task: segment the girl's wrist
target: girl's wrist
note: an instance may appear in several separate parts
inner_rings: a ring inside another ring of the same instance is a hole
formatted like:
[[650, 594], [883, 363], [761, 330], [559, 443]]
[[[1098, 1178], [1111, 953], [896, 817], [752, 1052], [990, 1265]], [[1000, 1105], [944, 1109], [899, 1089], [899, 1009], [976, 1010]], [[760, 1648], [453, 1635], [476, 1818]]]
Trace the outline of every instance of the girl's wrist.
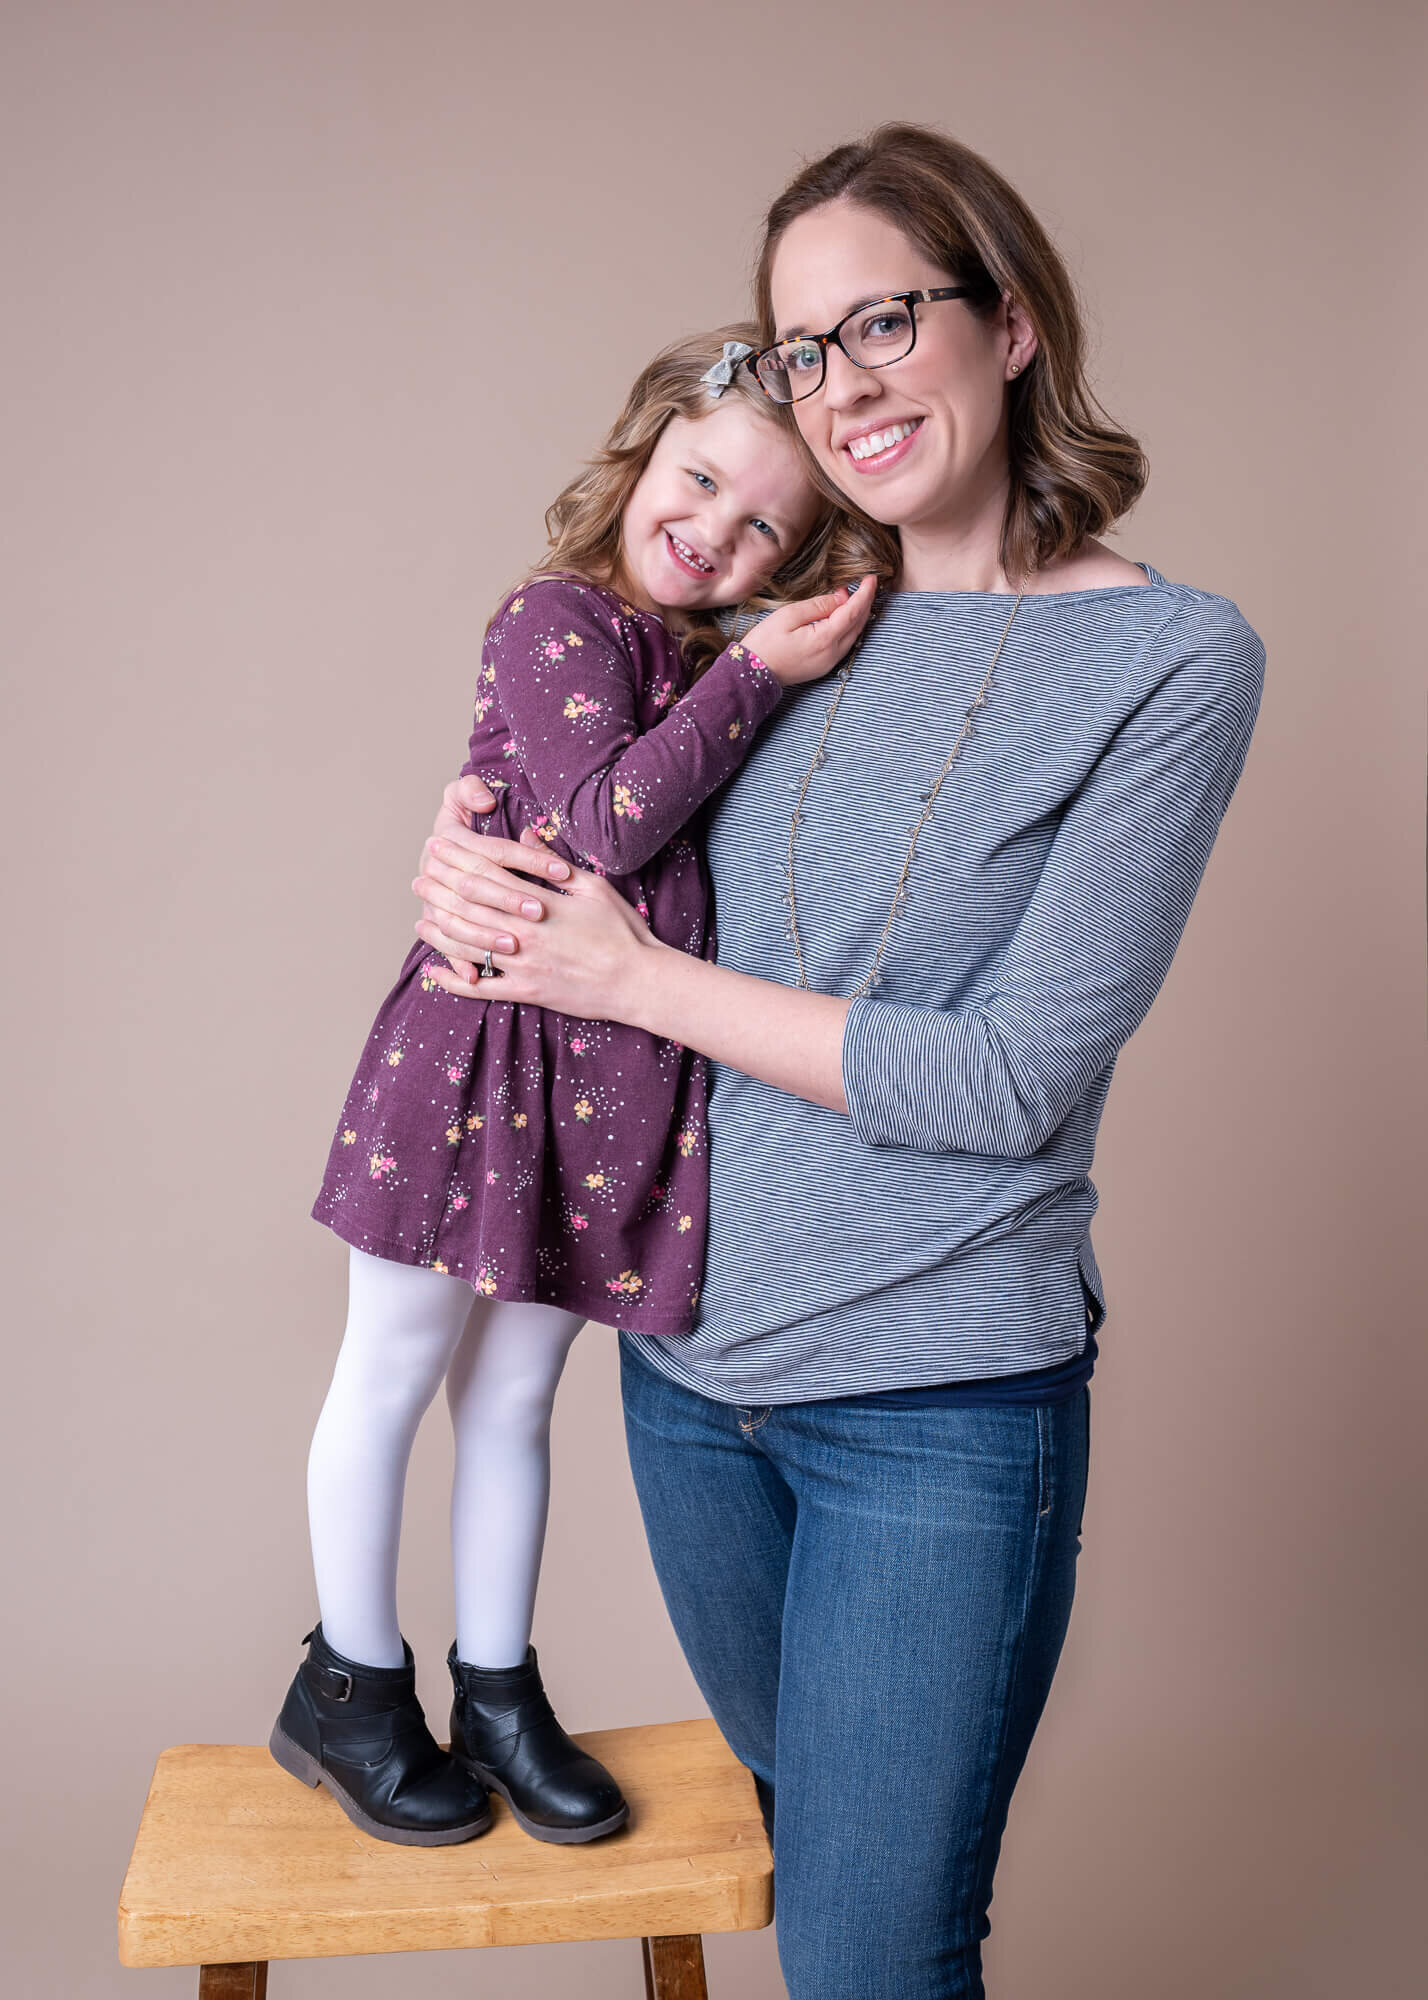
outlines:
[[743, 649], [751, 665], [770, 677], [777, 685], [781, 692], [786, 691], [787, 685], [779, 671], [755, 648], [746, 641], [743, 643]]
[[767, 676], [777, 684], [780, 691], [785, 687], [782, 679], [766, 658], [748, 638], [731, 641], [725, 650], [730, 657], [745, 667], [751, 667]]

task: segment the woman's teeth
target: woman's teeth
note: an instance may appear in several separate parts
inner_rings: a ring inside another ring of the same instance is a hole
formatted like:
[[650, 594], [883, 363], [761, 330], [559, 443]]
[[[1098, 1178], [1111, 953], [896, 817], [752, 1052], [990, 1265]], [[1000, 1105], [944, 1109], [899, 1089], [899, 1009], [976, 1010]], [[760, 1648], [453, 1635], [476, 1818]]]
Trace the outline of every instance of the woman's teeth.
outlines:
[[705, 560], [670, 530], [666, 529], [666, 533], [676, 553], [685, 564], [702, 574], [714, 574], [715, 566]]
[[861, 461], [875, 456], [890, 449], [896, 444], [913, 434], [923, 420], [919, 419], [895, 425], [884, 431], [869, 434], [851, 441], [847, 448], [854, 459]]

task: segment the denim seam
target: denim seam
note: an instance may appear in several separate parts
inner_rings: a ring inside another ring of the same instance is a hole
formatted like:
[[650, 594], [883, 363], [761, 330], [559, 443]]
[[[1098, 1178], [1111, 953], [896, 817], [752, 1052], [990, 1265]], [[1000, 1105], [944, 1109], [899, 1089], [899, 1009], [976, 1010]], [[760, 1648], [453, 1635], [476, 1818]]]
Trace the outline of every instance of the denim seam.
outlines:
[[747, 1412], [748, 1422], [742, 1414], [738, 1420], [738, 1427], [743, 1434], [749, 1438], [768, 1421], [772, 1413], [772, 1406], [765, 1406], [762, 1416], [755, 1416], [752, 1407]]
[[963, 1912], [963, 1933], [979, 1952], [981, 1940], [972, 1938], [976, 1912], [980, 1904], [988, 1829], [1001, 1789], [1001, 1775], [1006, 1757], [1017, 1687], [1023, 1663], [1031, 1617], [1031, 1608], [1036, 1598], [1046, 1542], [1045, 1520], [1049, 1511], [1040, 1505], [1048, 1479], [1045, 1468], [1047, 1458], [1044, 1409], [1037, 1405], [1037, 1455], [1038, 1503], [1033, 1525], [1030, 1558], [1027, 1564], [1016, 1636], [1006, 1683], [995, 1756], [991, 1762], [986, 1804], [975, 1868], [969, 1872], [969, 1901]]
[[1052, 1512], [1054, 1503], [1054, 1475], [1052, 1467], [1052, 1453], [1047, 1438], [1048, 1424], [1046, 1406], [1038, 1404], [1036, 1408], [1037, 1430], [1038, 1521], [1048, 1520]]

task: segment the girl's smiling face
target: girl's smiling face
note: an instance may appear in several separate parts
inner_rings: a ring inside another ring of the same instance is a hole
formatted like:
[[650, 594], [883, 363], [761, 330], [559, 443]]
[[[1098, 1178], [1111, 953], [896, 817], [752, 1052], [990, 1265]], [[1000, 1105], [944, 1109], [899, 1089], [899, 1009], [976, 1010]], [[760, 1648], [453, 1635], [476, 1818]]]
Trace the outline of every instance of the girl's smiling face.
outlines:
[[[1008, 481], [1007, 384], [1035, 353], [1035, 336], [1020, 309], [1003, 302], [990, 316], [973, 313], [962, 299], [916, 304], [916, 340], [912, 353], [882, 369], [860, 369], [830, 342], [823, 386], [793, 406], [800, 433], [819, 466], [866, 513], [888, 526], [924, 536], [955, 528], [991, 508], [999, 518]], [[857, 306], [896, 293], [956, 283], [884, 215], [842, 198], [805, 213], [790, 224], [777, 246], [770, 280], [778, 338], [827, 330]]]
[[796, 551], [818, 517], [819, 502], [802, 465], [796, 441], [737, 392], [729, 392], [697, 421], [674, 415], [661, 434], [622, 514], [621, 578], [628, 594], [645, 608], [691, 611], [739, 603], [757, 591]]

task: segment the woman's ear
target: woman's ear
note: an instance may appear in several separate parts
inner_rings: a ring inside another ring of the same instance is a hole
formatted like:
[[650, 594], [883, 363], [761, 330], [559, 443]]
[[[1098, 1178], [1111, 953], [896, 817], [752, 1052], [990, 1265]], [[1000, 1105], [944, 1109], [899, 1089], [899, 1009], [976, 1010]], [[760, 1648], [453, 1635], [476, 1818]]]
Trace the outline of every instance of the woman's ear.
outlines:
[[1005, 373], [1009, 379], [1023, 374], [1038, 350], [1037, 336], [1030, 320], [1020, 303], [1009, 294], [1003, 293], [1003, 317], [1007, 348], [1005, 359]]

